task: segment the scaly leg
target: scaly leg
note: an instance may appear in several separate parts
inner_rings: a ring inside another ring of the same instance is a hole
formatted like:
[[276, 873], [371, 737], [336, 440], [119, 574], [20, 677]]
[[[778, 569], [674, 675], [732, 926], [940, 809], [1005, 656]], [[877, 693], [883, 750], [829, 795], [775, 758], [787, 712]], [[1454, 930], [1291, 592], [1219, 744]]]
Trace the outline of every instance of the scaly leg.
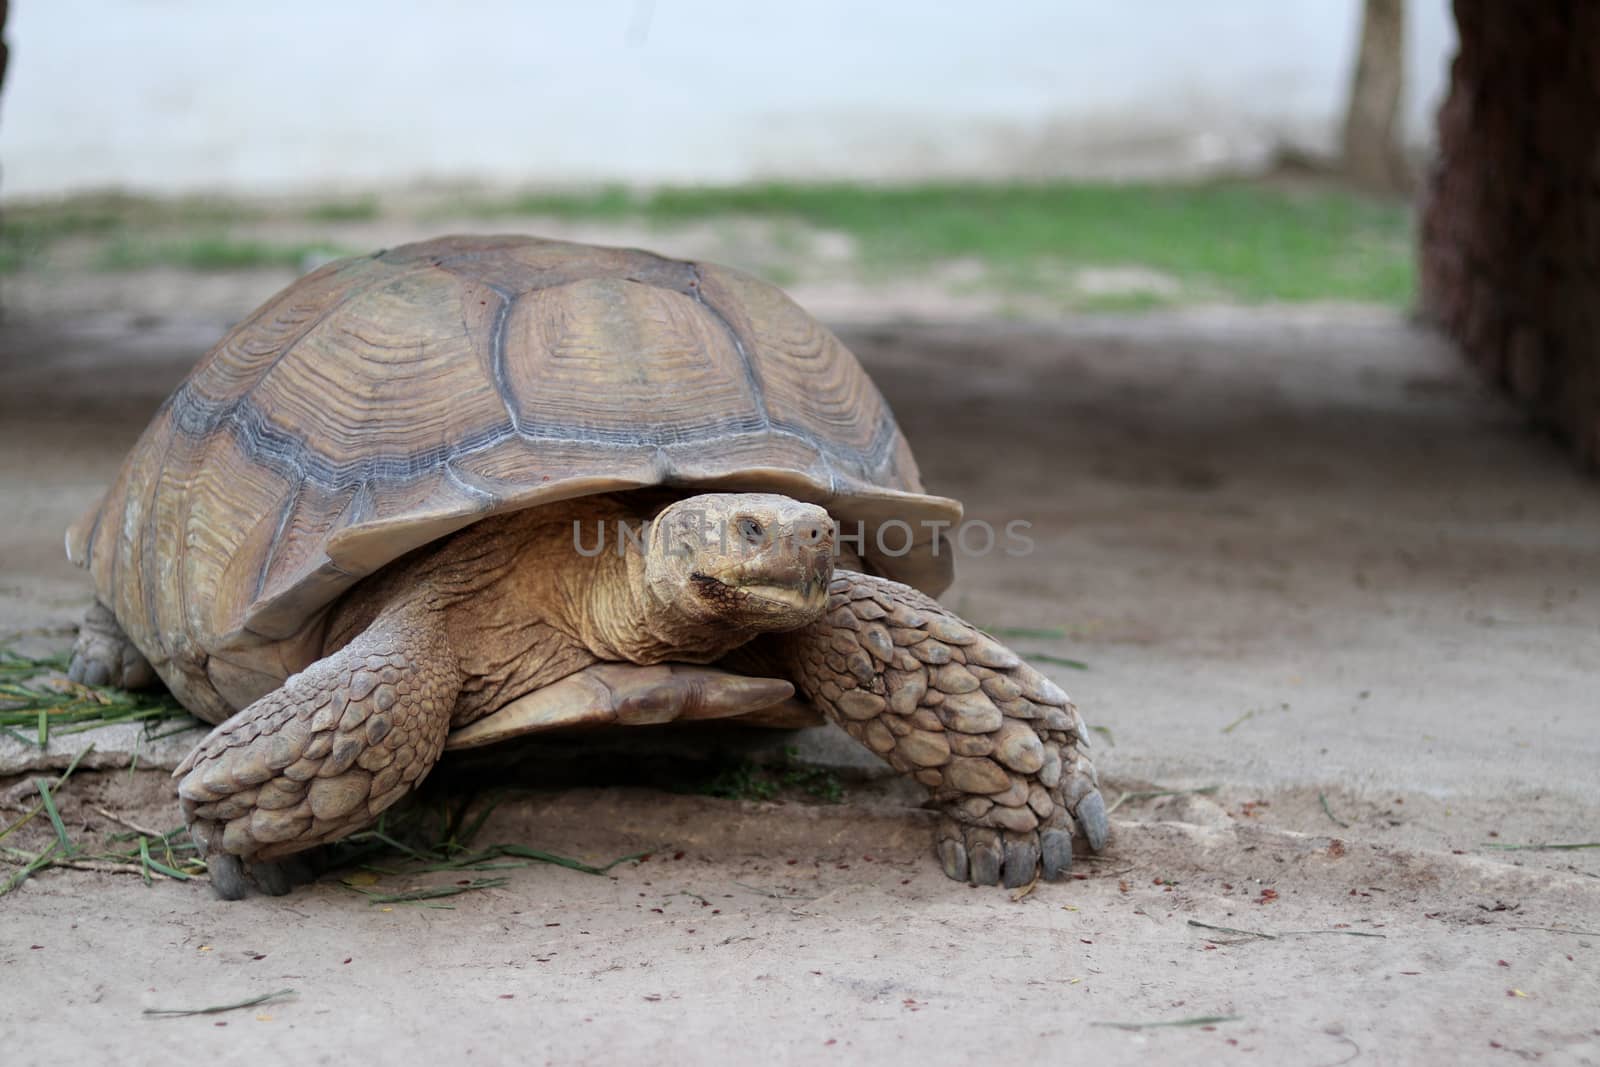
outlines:
[[[461, 683], [437, 617], [423, 608], [404, 608], [381, 617], [344, 648], [320, 660], [215, 728], [177, 768], [178, 790], [191, 833], [204, 849], [218, 894], [234, 900], [244, 892], [243, 864], [274, 860], [341, 838], [371, 822], [423, 778], [442, 751]], [[275, 867], [260, 869], [257, 880], [269, 893], [288, 889]]]
[[150, 663], [127, 636], [109, 608], [97, 600], [87, 610], [81, 624], [68, 670], [68, 677], [73, 681], [95, 686], [110, 685], [126, 689], [146, 688], [156, 684], [157, 677]]
[[938, 835], [938, 853], [947, 876], [980, 884], [1024, 885], [1039, 873], [1054, 881], [1070, 872], [1074, 828], [1094, 852], [1104, 846], [1109, 826], [1093, 767], [1085, 755], [1088, 729], [1064, 692], [1006, 648], [913, 589], [886, 579], [836, 570], [823, 619], [781, 639], [798, 687], [839, 725], [898, 770], [915, 776], [945, 813]]

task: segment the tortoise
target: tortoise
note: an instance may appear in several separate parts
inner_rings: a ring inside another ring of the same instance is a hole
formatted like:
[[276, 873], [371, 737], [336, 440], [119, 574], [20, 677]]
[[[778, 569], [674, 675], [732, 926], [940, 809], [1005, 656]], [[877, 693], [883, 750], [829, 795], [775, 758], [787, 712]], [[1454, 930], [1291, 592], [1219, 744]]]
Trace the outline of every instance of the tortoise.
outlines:
[[221, 897], [288, 890], [283, 859], [359, 830], [419, 783], [445, 750], [544, 729], [731, 718], [776, 725], [831, 721], [927, 789], [940, 818], [935, 853], [951, 878], [1012, 886], [1068, 873], [1074, 836], [1098, 851], [1108, 830], [1082, 719], [1063, 691], [1008, 649], [933, 600], [953, 578], [947, 529], [962, 517], [958, 502], [924, 493], [914, 458], [887, 405], [851, 352], [778, 289], [735, 270], [634, 251], [504, 235], [440, 238], [324, 265], [268, 301], [213, 347], [153, 418], [101, 502], [67, 532], [68, 557], [91, 570], [97, 599], [85, 615], [69, 671], [74, 680], [137, 686], [161, 681], [213, 730], [176, 769], [178, 798]]

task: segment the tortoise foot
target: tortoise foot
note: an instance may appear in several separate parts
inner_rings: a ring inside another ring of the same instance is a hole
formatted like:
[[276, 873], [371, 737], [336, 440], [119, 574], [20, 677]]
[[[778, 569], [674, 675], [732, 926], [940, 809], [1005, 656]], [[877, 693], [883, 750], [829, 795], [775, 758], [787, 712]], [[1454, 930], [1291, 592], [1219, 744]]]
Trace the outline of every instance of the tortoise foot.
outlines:
[[312, 881], [315, 877], [312, 867], [298, 855], [274, 862], [247, 863], [236, 856], [225, 853], [217, 853], [208, 858], [208, 866], [215, 895], [222, 900], [239, 900], [248, 895], [251, 883], [264, 894], [270, 896], [284, 896], [291, 892], [294, 886]]
[[1065, 803], [1055, 808], [1034, 830], [1005, 829], [995, 823], [1016, 818], [991, 806], [985, 814], [978, 814], [991, 798], [970, 796], [947, 805], [937, 833], [937, 852], [947, 877], [980, 885], [1000, 885], [1015, 889], [1041, 876], [1045, 881], [1061, 881], [1071, 874], [1075, 840], [1081, 839], [1090, 853], [1099, 853], [1109, 838], [1109, 821], [1102, 795], [1092, 783], [1079, 783], [1080, 794], [1068, 817]]
[[366, 826], [420, 781], [441, 753], [459, 680], [437, 634], [400, 619], [372, 628], [343, 649], [319, 661], [215, 728], [177, 768], [178, 792], [192, 836], [222, 873], [218, 891], [233, 900], [242, 880], [228, 859], [254, 865], [255, 882], [267, 893], [286, 893], [294, 878], [270, 865], [318, 845], [335, 841]]
[[942, 867], [951, 878], [983, 885], [1022, 886], [1038, 877], [1056, 881], [1070, 874], [1075, 839], [1096, 853], [1107, 844], [1109, 824], [1093, 766], [1086, 756], [1088, 730], [1076, 708], [1062, 690], [1008, 649], [913, 589], [880, 578], [842, 571], [835, 575], [827, 615], [799, 635], [794, 657], [802, 688], [834, 721], [895, 768], [928, 787], [931, 804], [944, 812], [935, 848]]
[[114, 686], [126, 689], [138, 689], [154, 685], [157, 679], [149, 662], [128, 638], [110, 610], [97, 600], [87, 611], [81, 623], [68, 670], [68, 676], [72, 681], [91, 686]]

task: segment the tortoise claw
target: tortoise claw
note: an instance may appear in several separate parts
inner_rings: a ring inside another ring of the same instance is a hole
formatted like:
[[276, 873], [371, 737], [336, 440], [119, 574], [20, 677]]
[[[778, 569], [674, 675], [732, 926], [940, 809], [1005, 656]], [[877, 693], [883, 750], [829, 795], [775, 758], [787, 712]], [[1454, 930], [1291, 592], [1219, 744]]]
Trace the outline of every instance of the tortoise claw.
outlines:
[[993, 886], [999, 884], [1002, 869], [1003, 857], [998, 832], [984, 828], [970, 828], [967, 833], [967, 842], [970, 867], [970, 881], [975, 885]]
[[1047, 881], [1060, 881], [1070, 876], [1072, 870], [1074, 834], [1070, 827], [1056, 826], [1030, 832], [996, 831], [989, 828], [969, 826], [948, 818], [942, 825], [938, 836], [937, 853], [943, 873], [950, 879], [980, 885], [1002, 885], [1009, 889], [1026, 885], [1038, 876]]
[[1091, 851], [1098, 853], [1104, 848], [1109, 835], [1109, 820], [1103, 799], [1098, 790], [1092, 790], [1080, 800], [1073, 813]]
[[1026, 885], [1036, 877], [1040, 860], [1041, 850], [1037, 833], [1017, 833], [1007, 832], [1004, 838], [1004, 857], [1002, 883], [1004, 887], [1014, 889]]
[[1042, 872], [1045, 881], [1055, 881], [1063, 879], [1070, 874], [1072, 866], [1072, 836], [1069, 831], [1062, 829], [1048, 829], [1041, 832], [1040, 837]]
[[263, 862], [252, 865], [251, 874], [259, 888], [266, 894], [272, 896], [283, 896], [288, 894], [293, 886], [289, 873], [281, 863], [273, 862]]
[[69, 665], [68, 676], [69, 680], [88, 686], [104, 686], [110, 683], [110, 671], [106, 664], [100, 661], [81, 658], [75, 656]]
[[938, 850], [942, 868], [947, 877], [956, 881], [966, 881], [969, 873], [968, 858], [965, 846], [960, 840], [946, 838], [940, 841]]
[[225, 853], [217, 853], [207, 857], [207, 866], [214, 891], [220, 900], [238, 900], [246, 897], [248, 885], [243, 862], [236, 856]]

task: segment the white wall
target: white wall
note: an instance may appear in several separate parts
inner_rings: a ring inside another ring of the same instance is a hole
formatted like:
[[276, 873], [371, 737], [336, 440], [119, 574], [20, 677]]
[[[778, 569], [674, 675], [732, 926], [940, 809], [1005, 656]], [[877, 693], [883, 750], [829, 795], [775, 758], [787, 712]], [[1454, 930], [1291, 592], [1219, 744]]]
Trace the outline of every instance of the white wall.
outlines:
[[[112, 186], [151, 190], [284, 190], [469, 178], [511, 182], [728, 181], [764, 176], [1073, 175], [1180, 175], [1261, 163], [1284, 141], [1315, 148], [1333, 145], [1347, 89], [1359, 18], [1359, 0], [1050, 0], [977, 3], [921, 0], [816, 0], [782, 4], [749, 0], [456, 0], [13, 0], [11, 17], [12, 69], [0, 103], [0, 191], [13, 196]], [[1454, 38], [1446, 0], [1410, 0], [1407, 140], [1425, 144]]]

